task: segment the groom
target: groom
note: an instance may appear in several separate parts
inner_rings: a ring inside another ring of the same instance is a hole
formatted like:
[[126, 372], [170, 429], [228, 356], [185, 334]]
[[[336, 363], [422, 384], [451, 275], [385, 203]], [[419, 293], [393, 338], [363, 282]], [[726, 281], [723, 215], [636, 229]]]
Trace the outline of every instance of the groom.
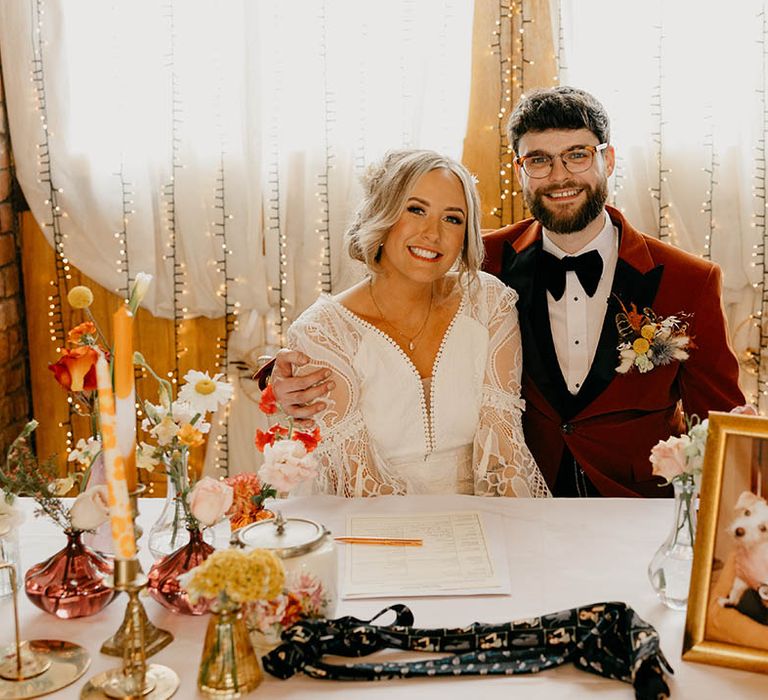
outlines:
[[[730, 347], [721, 299], [721, 271], [716, 265], [637, 232], [618, 210], [606, 206], [608, 178], [614, 170], [615, 154], [610, 142], [609, 119], [602, 105], [590, 94], [567, 86], [532, 92], [516, 106], [508, 125], [510, 143], [516, 155], [515, 169], [526, 203], [534, 217], [489, 234], [486, 239], [486, 269], [517, 290], [524, 359], [523, 396], [526, 401], [524, 428], [528, 445], [555, 496], [660, 496], [669, 493], [652, 474], [648, 456], [655, 443], [684, 430], [683, 412], [705, 418], [709, 410], [729, 410], [745, 402], [738, 385], [738, 363]], [[674, 316], [681, 320], [673, 334], [682, 352], [639, 356], [631, 346], [620, 356], [619, 345], [643, 338], [634, 349], [661, 348], [661, 342], [651, 335], [653, 315], [657, 323]], [[635, 310], [642, 315], [647, 308], [645, 321], [631, 314]]]
[[[648, 456], [654, 444], [684, 430], [683, 412], [705, 418], [709, 410], [729, 410], [745, 402], [738, 385], [738, 363], [729, 345], [721, 298], [721, 272], [716, 265], [637, 232], [616, 209], [606, 206], [608, 177], [612, 174], [616, 157], [609, 141], [609, 119], [602, 105], [588, 93], [567, 86], [532, 92], [517, 105], [509, 121], [509, 140], [516, 154], [515, 169], [527, 205], [535, 217], [494, 232], [486, 236], [486, 269], [517, 290], [524, 359], [522, 394], [527, 404], [523, 419], [526, 441], [555, 496], [662, 496], [670, 494], [652, 474]], [[311, 403], [326, 391], [322, 369], [302, 377], [291, 377], [291, 362], [304, 362], [292, 352], [281, 351], [272, 377], [279, 402], [299, 418], [309, 418], [323, 406]], [[633, 349], [646, 350], [643, 341], [620, 350], [622, 342], [638, 336], [658, 350], [662, 345], [642, 328], [674, 319], [680, 319], [671, 334], [667, 355], [638, 355]], [[633, 313], [647, 314], [642, 322]]]

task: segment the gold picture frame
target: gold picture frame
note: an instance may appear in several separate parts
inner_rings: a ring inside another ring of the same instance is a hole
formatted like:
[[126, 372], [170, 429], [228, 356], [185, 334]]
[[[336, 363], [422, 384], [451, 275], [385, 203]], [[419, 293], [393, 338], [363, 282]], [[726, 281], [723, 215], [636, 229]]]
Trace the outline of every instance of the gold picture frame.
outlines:
[[[768, 673], [768, 620], [763, 622], [764, 588], [742, 591], [736, 572], [744, 571], [744, 560], [754, 551], [742, 543], [749, 537], [751, 542], [758, 537], [758, 529], [750, 530], [756, 518], [755, 508], [748, 510], [750, 520], [743, 520], [747, 511], [736, 509], [737, 501], [742, 505], [752, 497], [741, 495], [748, 491], [764, 499], [768, 493], [768, 418], [763, 417], [713, 412], [709, 414], [709, 428], [703, 468], [700, 503], [682, 655], [684, 660]], [[744, 524], [749, 533], [736, 545], [735, 532], [738, 524]], [[737, 608], [723, 603], [727, 597], [739, 601]], [[761, 523], [764, 511], [758, 510]], [[760, 549], [761, 562], [764, 550]]]

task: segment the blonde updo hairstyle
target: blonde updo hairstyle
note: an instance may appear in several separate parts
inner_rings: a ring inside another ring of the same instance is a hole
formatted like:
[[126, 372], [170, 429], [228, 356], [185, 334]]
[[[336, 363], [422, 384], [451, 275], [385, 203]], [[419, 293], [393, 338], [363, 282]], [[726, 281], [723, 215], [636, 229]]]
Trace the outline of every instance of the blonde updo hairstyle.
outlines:
[[461, 182], [467, 205], [464, 244], [460, 255], [459, 272], [474, 277], [480, 269], [484, 254], [484, 248], [481, 235], [479, 199], [472, 175], [462, 164], [452, 159], [429, 150], [398, 150], [388, 152], [379, 162], [370, 165], [361, 179], [364, 192], [363, 199], [356, 211], [352, 222], [345, 233], [345, 242], [350, 258], [363, 262], [372, 270], [376, 269], [381, 248], [389, 232], [403, 213], [408, 197], [420, 177], [433, 170], [443, 168], [455, 174]]

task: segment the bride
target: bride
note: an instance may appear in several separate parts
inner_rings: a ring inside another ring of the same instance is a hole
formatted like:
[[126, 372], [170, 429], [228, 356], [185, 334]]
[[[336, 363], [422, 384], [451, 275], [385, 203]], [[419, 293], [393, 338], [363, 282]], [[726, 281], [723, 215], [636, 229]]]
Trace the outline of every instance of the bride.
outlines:
[[[322, 367], [330, 389], [323, 399], [324, 409], [315, 416], [323, 438], [317, 450], [321, 471], [314, 488], [322, 492], [351, 497], [397, 494], [465, 494], [511, 496], [550, 496], [547, 486], [522, 437], [520, 386], [522, 355], [515, 303], [518, 294], [480, 269], [483, 252], [478, 198], [471, 176], [461, 164], [431, 151], [393, 151], [368, 171], [363, 183], [366, 194], [344, 239], [350, 256], [367, 264], [369, 276], [337, 296], [324, 294], [295, 321], [288, 332], [289, 347], [311, 357], [310, 364], [293, 369], [297, 376]], [[291, 404], [280, 391], [288, 388], [275, 380], [277, 400], [291, 412]], [[300, 418], [307, 415], [296, 408], [291, 413]], [[292, 360], [301, 355], [282, 352]]]

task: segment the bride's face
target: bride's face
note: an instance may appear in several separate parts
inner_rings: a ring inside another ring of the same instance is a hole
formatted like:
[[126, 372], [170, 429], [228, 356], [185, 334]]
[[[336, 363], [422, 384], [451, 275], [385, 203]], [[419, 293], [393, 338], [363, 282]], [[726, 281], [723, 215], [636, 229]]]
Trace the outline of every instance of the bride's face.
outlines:
[[461, 181], [448, 169], [440, 168], [428, 172], [419, 178], [406, 200], [405, 207], [399, 219], [389, 232], [383, 246], [379, 263], [386, 275], [396, 274], [415, 282], [430, 283], [444, 276], [450, 269], [462, 251], [466, 234], [467, 205]]

